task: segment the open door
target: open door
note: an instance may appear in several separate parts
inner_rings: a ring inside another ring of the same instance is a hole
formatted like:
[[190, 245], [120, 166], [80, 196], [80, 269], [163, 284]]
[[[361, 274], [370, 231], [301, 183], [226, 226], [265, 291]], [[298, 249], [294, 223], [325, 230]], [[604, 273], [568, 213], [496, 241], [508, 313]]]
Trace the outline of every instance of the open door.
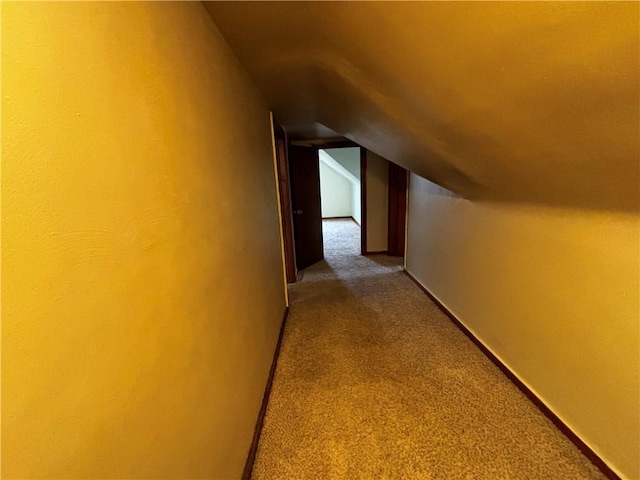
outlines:
[[296, 264], [298, 269], [303, 269], [323, 259], [323, 247], [319, 165], [318, 152], [316, 148], [290, 145], [289, 150], [289, 163], [291, 186], [291, 198], [293, 214], [293, 224]]

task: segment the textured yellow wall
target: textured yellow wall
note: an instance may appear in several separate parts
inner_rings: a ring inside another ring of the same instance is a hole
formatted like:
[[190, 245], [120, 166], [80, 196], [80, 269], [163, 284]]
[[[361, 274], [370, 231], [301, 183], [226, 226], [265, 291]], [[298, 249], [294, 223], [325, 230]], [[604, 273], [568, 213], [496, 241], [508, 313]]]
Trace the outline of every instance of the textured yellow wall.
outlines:
[[240, 478], [252, 434], [284, 308], [284, 295], [268, 109], [200, 3], [4, 3], [2, 23], [2, 478]]
[[639, 286], [639, 217], [634, 214], [515, 206], [469, 202], [415, 175], [411, 175], [408, 238], [407, 269], [443, 303], [589, 445], [626, 478], [640, 478], [639, 454], [640, 450]]

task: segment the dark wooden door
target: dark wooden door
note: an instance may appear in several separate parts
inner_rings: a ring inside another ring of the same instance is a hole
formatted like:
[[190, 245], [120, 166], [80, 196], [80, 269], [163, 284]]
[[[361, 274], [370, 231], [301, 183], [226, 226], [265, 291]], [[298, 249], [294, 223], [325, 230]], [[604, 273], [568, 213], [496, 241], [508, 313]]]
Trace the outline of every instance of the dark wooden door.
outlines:
[[404, 256], [405, 240], [406, 206], [407, 184], [408, 171], [403, 168], [389, 161], [388, 189], [388, 254], [391, 256]]
[[297, 281], [297, 271], [295, 259], [292, 212], [291, 203], [291, 192], [289, 174], [287, 147], [287, 135], [284, 129], [275, 117], [273, 117], [274, 136], [276, 149], [277, 172], [279, 187], [279, 194], [285, 262], [287, 283], [293, 283]]
[[309, 147], [291, 146], [289, 148], [289, 161], [293, 217], [294, 238], [296, 262], [298, 269], [303, 269], [323, 258], [322, 217], [321, 213], [319, 163], [317, 149]]

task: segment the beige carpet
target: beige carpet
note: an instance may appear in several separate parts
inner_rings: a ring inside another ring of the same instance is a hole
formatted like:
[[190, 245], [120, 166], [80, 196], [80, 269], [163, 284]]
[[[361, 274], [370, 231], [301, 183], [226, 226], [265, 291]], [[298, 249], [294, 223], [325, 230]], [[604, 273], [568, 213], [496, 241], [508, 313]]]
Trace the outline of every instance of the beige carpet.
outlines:
[[585, 479], [605, 477], [568, 441], [402, 272], [401, 260], [385, 256], [359, 257], [359, 228], [349, 220], [324, 221], [325, 260], [305, 270], [304, 279], [291, 288], [291, 308], [253, 473], [253, 479]]

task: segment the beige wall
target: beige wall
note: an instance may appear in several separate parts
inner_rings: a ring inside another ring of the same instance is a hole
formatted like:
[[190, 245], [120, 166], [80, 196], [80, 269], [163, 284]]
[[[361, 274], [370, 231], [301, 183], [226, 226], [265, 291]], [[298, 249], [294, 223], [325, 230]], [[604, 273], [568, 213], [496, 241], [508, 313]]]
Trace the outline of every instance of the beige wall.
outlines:
[[412, 173], [410, 187], [407, 269], [450, 310], [592, 448], [616, 470], [628, 478], [640, 478], [638, 461], [640, 426], [639, 354], [639, 220], [637, 215], [469, 202]]
[[268, 108], [234, 57], [200, 3], [46, 3], [4, 3], [2, 25], [2, 478], [158, 478], [241, 478], [285, 306]]
[[366, 213], [367, 241], [367, 252], [376, 252], [387, 251], [388, 245], [388, 161], [372, 152], [367, 151], [366, 178], [366, 201], [367, 209]]

